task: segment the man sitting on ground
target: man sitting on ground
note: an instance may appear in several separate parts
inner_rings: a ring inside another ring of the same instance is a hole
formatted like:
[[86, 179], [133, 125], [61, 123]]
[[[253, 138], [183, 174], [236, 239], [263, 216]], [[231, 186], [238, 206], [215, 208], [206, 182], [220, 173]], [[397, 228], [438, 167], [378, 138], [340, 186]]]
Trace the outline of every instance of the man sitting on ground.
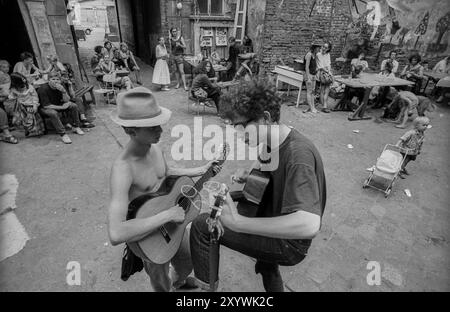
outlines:
[[43, 85], [38, 89], [38, 93], [40, 104], [39, 111], [41, 115], [50, 118], [53, 126], [61, 137], [62, 141], [66, 144], [73, 143], [66, 133], [65, 128], [60, 118], [59, 113], [66, 112], [73, 123], [73, 131], [80, 135], [84, 134], [80, 127], [81, 126], [79, 116], [78, 106], [74, 103], [70, 101], [70, 97], [61, 82], [60, 74], [56, 72], [49, 73], [49, 82]]

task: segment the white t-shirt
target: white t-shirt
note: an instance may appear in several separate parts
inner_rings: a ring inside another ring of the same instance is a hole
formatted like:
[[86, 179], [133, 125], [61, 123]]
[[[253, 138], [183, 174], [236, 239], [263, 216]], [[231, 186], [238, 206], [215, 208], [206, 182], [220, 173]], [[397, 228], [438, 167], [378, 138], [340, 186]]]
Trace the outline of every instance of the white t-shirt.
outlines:
[[323, 52], [318, 52], [316, 55], [317, 70], [318, 69], [327, 69], [331, 70], [331, 60], [330, 55], [329, 53], [323, 54], [321, 53]]
[[448, 63], [447, 65], [447, 61], [448, 60], [444, 59], [440, 61], [434, 66], [433, 71], [441, 73], [450, 72], [450, 67]]
[[368, 63], [368, 62], [364, 60], [360, 60], [357, 58], [356, 58], [351, 61], [351, 65], [355, 66], [353, 67], [358, 67], [356, 66], [361, 65], [363, 67], [363, 71], [364, 71], [369, 68]]

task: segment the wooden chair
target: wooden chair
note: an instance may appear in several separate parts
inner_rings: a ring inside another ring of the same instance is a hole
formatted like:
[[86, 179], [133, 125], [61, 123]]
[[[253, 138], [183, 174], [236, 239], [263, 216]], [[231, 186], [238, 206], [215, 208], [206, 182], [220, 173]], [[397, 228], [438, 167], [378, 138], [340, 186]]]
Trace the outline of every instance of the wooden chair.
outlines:
[[[102, 79], [103, 80], [100, 84], [99, 89], [93, 91], [96, 93], [106, 96], [106, 101], [108, 105], [115, 102], [115, 98], [117, 94], [117, 91], [115, 86], [114, 86], [116, 79], [116, 74], [114, 73], [112, 74], [105, 74]], [[113, 99], [110, 99], [112, 95]]]
[[200, 108], [203, 107], [203, 113], [207, 112], [206, 111], [206, 107], [214, 107], [210, 105], [205, 104], [213, 102], [213, 99], [209, 98], [202, 99], [198, 98], [195, 97], [190, 94], [189, 99], [187, 106], [188, 110], [188, 114], [190, 112], [190, 108], [192, 105], [193, 109], [195, 106], [199, 107], [197, 110], [197, 115], [201, 114], [200, 113]]

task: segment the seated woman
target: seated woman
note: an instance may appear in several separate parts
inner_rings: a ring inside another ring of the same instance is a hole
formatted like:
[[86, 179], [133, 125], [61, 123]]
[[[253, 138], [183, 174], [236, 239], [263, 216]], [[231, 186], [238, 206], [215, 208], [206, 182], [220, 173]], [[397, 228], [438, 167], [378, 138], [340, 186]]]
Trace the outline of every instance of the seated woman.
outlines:
[[191, 92], [193, 97], [202, 100], [206, 100], [206, 98], [210, 98], [214, 101], [218, 114], [220, 111], [219, 105], [220, 97], [220, 88], [211, 82], [207, 74], [211, 71], [212, 64], [208, 61], [202, 61], [196, 68], [194, 72], [196, 75], [193, 80], [192, 85]]
[[215, 82], [217, 81], [216, 73], [212, 64], [209, 60], [205, 60], [205, 65], [204, 65], [207, 72], [206, 73], [210, 81]]
[[24, 128], [26, 137], [31, 136], [38, 136], [44, 134], [45, 130], [45, 127], [42, 119], [38, 112], [39, 102], [38, 94], [32, 85], [28, 83], [26, 77], [19, 73], [11, 73], [11, 86], [9, 99], [15, 101], [14, 118], [13, 123]]
[[124, 64], [126, 69], [131, 72], [132, 71], [135, 73], [136, 81], [139, 85], [143, 85], [142, 84], [140, 77], [140, 70], [139, 66], [138, 66], [133, 54], [129, 49], [127, 44], [123, 42], [121, 43], [120, 44], [120, 48], [118, 52], [118, 58], [123, 61]]
[[[372, 108], [379, 108], [383, 106], [386, 99], [386, 97], [390, 90], [390, 86], [379, 87], [381, 86], [377, 86], [373, 87], [369, 96], [369, 100], [373, 100], [375, 103]], [[395, 74], [393, 72], [393, 66], [392, 62], [387, 61], [384, 65], [382, 72], [379, 73], [379, 76], [382, 76], [390, 78], [395, 78]]]
[[[105, 55], [100, 61], [97, 67], [94, 71], [94, 73], [98, 81], [103, 82], [103, 79], [104, 75], [114, 74], [116, 70], [115, 64], [113, 63], [108, 55]], [[132, 89], [133, 87], [132, 83], [129, 77], [125, 76], [126, 77], [116, 77], [114, 83], [114, 85], [119, 87], [128, 90]]]
[[42, 74], [46, 72], [41, 70], [36, 66], [34, 65], [33, 54], [32, 54], [28, 52], [24, 52], [22, 53], [21, 53], [20, 57], [22, 61], [21, 62], [17, 62], [14, 67], [13, 72], [17, 72], [25, 76], [30, 84], [31, 83], [32, 83]]
[[366, 52], [362, 51], [358, 54], [358, 58], [356, 58], [352, 59], [351, 64], [352, 70], [351, 68], [352, 73], [355, 72], [356, 68], [359, 67], [361, 67], [360, 68], [359, 72], [363, 72], [367, 70], [369, 67], [368, 63], [365, 59], [365, 53]]
[[[450, 83], [448, 78], [444, 78], [439, 80], [435, 81], [436, 84], [443, 85], [443, 87], [437, 86], [436, 88], [439, 95], [438, 99], [435, 101], [439, 103], [443, 101], [446, 92], [448, 92], [450, 88]], [[449, 60], [450, 56], [447, 56], [436, 64], [433, 69], [433, 72], [440, 73], [445, 73], [450, 74], [450, 64]]]
[[95, 55], [91, 58], [90, 62], [91, 68], [95, 75], [95, 70], [97, 67], [101, 59], [102, 59], [106, 52], [106, 48], [105, 48], [102, 46], [99, 45], [94, 48]]
[[9, 63], [5, 60], [0, 60], [0, 141], [2, 141], [13, 144], [17, 144], [18, 140], [10, 133], [9, 128], [7, 113], [4, 109], [3, 102], [7, 100], [9, 95], [10, 89], [11, 80], [9, 74], [9, 67], [10, 69]]
[[412, 91], [416, 94], [417, 94], [421, 91], [420, 90], [422, 84], [424, 67], [420, 64], [421, 62], [421, 58], [419, 54], [415, 54], [409, 57], [409, 64], [405, 66], [405, 67], [400, 75], [400, 78], [408, 80], [414, 82], [414, 85]]
[[66, 71], [66, 69], [63, 64], [59, 61], [57, 56], [53, 55], [49, 55], [47, 58], [50, 64], [49, 66], [43, 73], [47, 74], [51, 72], [57, 72], [61, 74]]
[[10, 79], [9, 73], [10, 65], [8, 61], [4, 60], [0, 60], [0, 105], [8, 98], [11, 80]]

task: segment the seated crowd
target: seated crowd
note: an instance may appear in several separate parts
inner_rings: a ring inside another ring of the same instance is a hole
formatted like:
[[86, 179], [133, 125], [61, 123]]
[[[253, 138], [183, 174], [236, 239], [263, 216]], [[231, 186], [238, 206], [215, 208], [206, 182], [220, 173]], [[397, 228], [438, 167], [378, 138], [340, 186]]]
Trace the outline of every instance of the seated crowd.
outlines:
[[[103, 46], [96, 46], [94, 49], [95, 54], [91, 59], [91, 68], [96, 78], [100, 83], [104, 83], [105, 81], [112, 82], [114, 86], [123, 89], [129, 90], [133, 88], [133, 84], [128, 75], [117, 75], [118, 71], [125, 71], [128, 73], [134, 72], [137, 84], [141, 85], [140, 69], [133, 54], [129, 49], [127, 44], [122, 42], [119, 48], [115, 47], [110, 41], [106, 41]], [[110, 77], [110, 80], [103, 78]]]
[[62, 64], [56, 56], [48, 56], [50, 66], [45, 70], [41, 70], [34, 64], [33, 55], [25, 51], [21, 56], [21, 61], [16, 64], [11, 75], [9, 62], [5, 60], [0, 60], [0, 140], [12, 144], [18, 144], [18, 139], [10, 133], [13, 127], [22, 128], [26, 137], [44, 135], [47, 131], [45, 120], [47, 119], [59, 135], [64, 143], [68, 144], [72, 143], [66, 132], [67, 128], [80, 135], [85, 134], [81, 128], [91, 128], [95, 126], [88, 119], [86, 115], [90, 109], [89, 105], [75, 96], [73, 73], [69, 64]]
[[[388, 58], [383, 60], [380, 67], [381, 71], [378, 75], [381, 77], [393, 78], [398, 77], [413, 82], [413, 85], [405, 87], [395, 87], [385, 86], [372, 88], [369, 98], [368, 105], [374, 108], [386, 108], [381, 118], [383, 118], [400, 123], [396, 127], [401, 128], [405, 128], [408, 119], [414, 111], [417, 111], [419, 116], [424, 116], [425, 111], [433, 111], [435, 107], [427, 97], [420, 95], [425, 81], [425, 68], [419, 54], [413, 54], [408, 58], [408, 62], [404, 67], [402, 71], [399, 71], [399, 63], [397, 59], [397, 51], [391, 51]], [[358, 106], [363, 101], [365, 93], [364, 88], [353, 88], [345, 85], [343, 97], [336, 110], [355, 110], [357, 106], [351, 101], [356, 97]], [[364, 72], [370, 69], [368, 63], [365, 59], [366, 52], [361, 50], [357, 53], [353, 53], [356, 57], [351, 60], [351, 78], [360, 78]], [[447, 56], [435, 65], [432, 72], [439, 73], [450, 74], [450, 67]], [[441, 102], [448, 88], [444, 87], [436, 89], [440, 93], [437, 102]], [[448, 76], [440, 80], [449, 80]], [[438, 85], [438, 80], [433, 81]]]

